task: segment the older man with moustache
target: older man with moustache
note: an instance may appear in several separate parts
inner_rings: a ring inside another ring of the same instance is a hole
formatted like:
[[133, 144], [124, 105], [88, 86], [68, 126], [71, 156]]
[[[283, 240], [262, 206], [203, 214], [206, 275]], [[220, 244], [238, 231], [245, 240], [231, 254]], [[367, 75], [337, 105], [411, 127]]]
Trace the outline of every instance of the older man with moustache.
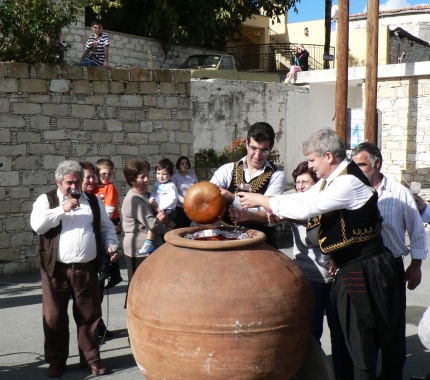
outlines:
[[108, 370], [100, 361], [97, 326], [101, 316], [100, 293], [97, 272], [101, 266], [102, 255], [106, 252], [113, 253], [113, 247], [118, 245], [115, 229], [107, 214], [103, 205], [94, 195], [82, 193], [78, 200], [71, 197], [71, 189], [80, 189], [84, 175], [81, 167], [77, 161], [62, 161], [55, 172], [57, 188], [39, 196], [33, 206], [31, 217], [31, 226], [39, 235], [39, 246], [36, 261], [41, 270], [42, 282], [43, 316], [43, 325], [45, 337], [45, 361], [50, 364], [48, 370], [48, 377], [60, 377], [65, 371], [69, 350], [68, 301], [73, 296], [73, 315], [78, 329], [78, 346], [81, 366], [91, 370], [93, 375], [104, 375]]
[[[376, 380], [376, 367], [379, 347], [390, 347], [393, 352], [397, 349], [391, 345], [401, 320], [398, 316], [401, 309], [401, 288], [395, 258], [384, 246], [381, 236], [381, 222], [377, 205], [377, 195], [367, 178], [355, 163], [347, 161], [344, 145], [337, 134], [332, 129], [322, 129], [310, 136], [303, 145], [303, 153], [307, 155], [309, 167], [313, 169], [320, 180], [308, 192], [268, 197], [259, 194], [237, 193], [242, 197], [241, 202], [244, 207], [262, 206], [272, 211], [277, 217], [301, 220], [310, 219], [308, 226], [309, 232], [319, 228], [317, 236], [319, 245], [322, 252], [329, 255], [338, 268], [333, 286], [332, 298], [353, 364], [354, 375], [345, 374], [345, 378], [359, 380]], [[402, 380], [401, 374], [394, 374], [383, 379]]]

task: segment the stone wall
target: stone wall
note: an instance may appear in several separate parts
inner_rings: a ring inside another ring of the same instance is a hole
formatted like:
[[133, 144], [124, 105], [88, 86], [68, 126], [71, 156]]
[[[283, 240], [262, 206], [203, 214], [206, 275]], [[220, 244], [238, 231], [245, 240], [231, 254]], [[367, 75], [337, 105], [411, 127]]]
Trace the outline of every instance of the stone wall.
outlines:
[[389, 55], [390, 53], [389, 62], [392, 63], [397, 63], [397, 59], [403, 52], [407, 52], [405, 56], [402, 60], [403, 63], [421, 62], [430, 60], [430, 49], [429, 47], [411, 40], [406, 37], [390, 37], [389, 42]]
[[[185, 60], [189, 56], [193, 54], [209, 53], [214, 51], [182, 45], [172, 45], [166, 55], [163, 51], [161, 42], [155, 39], [147, 38], [106, 30], [103, 31], [109, 35], [109, 62], [112, 66], [131, 67], [164, 68], [178, 68]], [[63, 29], [61, 39], [72, 44], [72, 48], [66, 53], [65, 60], [70, 64], [78, 62], [83, 54], [88, 37], [93, 33], [90, 28], [85, 26], [84, 15], [82, 14], [79, 21], [75, 24]]]
[[102, 157], [109, 157], [116, 165], [115, 183], [122, 198], [127, 190], [121, 169], [129, 159], [135, 157], [146, 158], [153, 167], [163, 156], [175, 161], [179, 155], [193, 156], [193, 145], [194, 137], [191, 124], [190, 73], [184, 70], [150, 69], [135, 68], [107, 71], [105, 67], [84, 68], [67, 66], [32, 65], [13, 63], [0, 63], [0, 164], [0, 277], [18, 273], [26, 273], [37, 270], [34, 264], [37, 242], [37, 237], [30, 227], [29, 218], [35, 199], [41, 194], [55, 187], [54, 173], [58, 163], [66, 159], [95, 161]]
[[381, 149], [384, 155], [383, 172], [397, 181], [405, 183], [404, 180], [422, 182], [424, 188], [430, 188], [430, 113], [429, 109], [430, 101], [430, 74], [421, 76], [406, 76], [378, 81], [378, 108], [382, 113], [382, 144]]

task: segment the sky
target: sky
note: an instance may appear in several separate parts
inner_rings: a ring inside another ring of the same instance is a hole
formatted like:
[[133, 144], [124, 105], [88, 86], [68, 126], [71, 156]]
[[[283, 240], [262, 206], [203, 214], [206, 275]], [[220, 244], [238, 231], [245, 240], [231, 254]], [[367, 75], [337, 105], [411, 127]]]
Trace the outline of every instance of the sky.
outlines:
[[[288, 23], [307, 21], [324, 19], [325, 5], [325, 0], [303, 0], [296, 6], [299, 12], [296, 15], [292, 9], [288, 13]], [[430, 0], [380, 0], [380, 4], [379, 8], [381, 12], [383, 10], [398, 9], [420, 5], [430, 5]], [[349, 2], [350, 14], [363, 13], [367, 7], [367, 0], [350, 0]], [[333, 0], [333, 5], [337, 5], [339, 1]]]

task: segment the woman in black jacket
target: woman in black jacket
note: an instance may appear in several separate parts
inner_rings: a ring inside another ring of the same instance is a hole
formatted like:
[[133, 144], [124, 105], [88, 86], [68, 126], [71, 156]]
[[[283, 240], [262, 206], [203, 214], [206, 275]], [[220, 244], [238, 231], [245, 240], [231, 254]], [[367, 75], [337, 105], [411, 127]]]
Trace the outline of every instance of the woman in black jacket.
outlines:
[[289, 84], [291, 80], [297, 72], [304, 71], [308, 71], [309, 66], [308, 65], [308, 61], [309, 53], [304, 47], [302, 44], [298, 44], [297, 47], [296, 52], [292, 60], [290, 70], [285, 79], [285, 84]]

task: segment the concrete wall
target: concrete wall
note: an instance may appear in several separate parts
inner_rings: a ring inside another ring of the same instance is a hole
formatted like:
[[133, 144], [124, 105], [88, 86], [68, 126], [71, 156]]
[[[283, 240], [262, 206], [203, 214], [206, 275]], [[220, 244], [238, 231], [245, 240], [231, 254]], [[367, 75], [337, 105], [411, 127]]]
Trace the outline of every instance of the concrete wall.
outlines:
[[37, 239], [29, 224], [29, 218], [35, 199], [41, 194], [55, 187], [54, 173], [58, 163], [66, 159], [95, 161], [102, 157], [109, 157], [116, 165], [115, 184], [122, 198], [128, 190], [121, 171], [125, 164], [131, 158], [137, 157], [146, 158], [153, 167], [163, 156], [175, 161], [179, 155], [193, 156], [193, 145], [194, 137], [191, 121], [192, 116], [190, 98], [190, 72], [182, 70], [148, 69], [116, 69], [109, 73], [105, 67], [85, 68], [66, 66], [59, 67], [55, 66], [0, 63], [0, 161], [3, 165], [0, 170], [0, 277], [18, 273], [35, 271], [34, 258], [36, 253]]
[[[131, 67], [164, 68], [178, 68], [185, 60], [190, 55], [214, 51], [182, 45], [172, 45], [170, 50], [165, 54], [160, 41], [153, 39], [105, 30], [103, 31], [109, 35], [109, 62], [112, 66]], [[61, 40], [69, 42], [73, 44], [72, 48], [66, 53], [65, 60], [70, 64], [78, 62], [83, 54], [88, 37], [93, 34], [90, 28], [85, 26], [84, 15], [82, 14], [79, 21], [75, 24], [63, 29], [62, 33]]]
[[276, 133], [275, 147], [281, 152], [280, 165], [284, 167], [286, 160], [286, 134], [289, 128], [286, 118], [287, 104], [296, 93], [307, 92], [306, 88], [287, 86], [280, 83], [273, 83], [238, 81], [230, 81], [217, 79], [204, 81], [192, 81], [191, 97], [193, 113], [193, 129], [197, 135], [194, 145], [195, 153], [201, 148], [213, 148], [220, 151], [237, 138], [245, 138], [250, 125], [258, 121], [265, 121], [272, 125]]

